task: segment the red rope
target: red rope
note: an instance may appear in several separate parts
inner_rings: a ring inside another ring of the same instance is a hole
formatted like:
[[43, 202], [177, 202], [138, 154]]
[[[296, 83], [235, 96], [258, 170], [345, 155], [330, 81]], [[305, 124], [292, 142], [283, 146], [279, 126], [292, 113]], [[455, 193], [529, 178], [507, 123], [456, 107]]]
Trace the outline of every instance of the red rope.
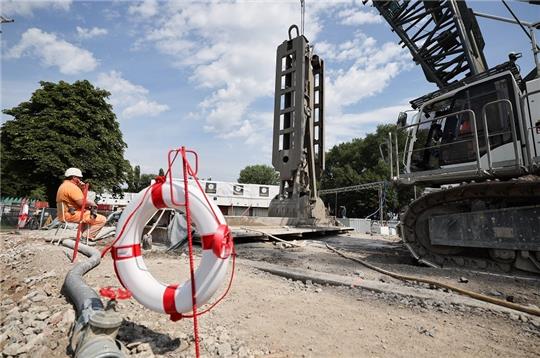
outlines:
[[[230, 279], [227, 288], [219, 299], [204, 310], [196, 314], [200, 316], [207, 313], [216, 306], [219, 302], [223, 300], [228, 293], [232, 285], [234, 277], [235, 267], [235, 260], [237, 255], [233, 246], [232, 259], [233, 261], [232, 266], [232, 270]], [[184, 315], [181, 317], [189, 318], [193, 318], [193, 315]]]
[[[195, 181], [195, 182], [202, 193], [204, 198], [213, 214], [214, 218], [215, 218], [218, 225], [222, 224], [219, 219], [212, 206], [198, 179], [197, 176], [192, 174], [192, 176]], [[191, 169], [191, 167], [188, 168]]]
[[[169, 176], [169, 185], [171, 200], [172, 204], [178, 206], [185, 206], [187, 207], [186, 203], [180, 203], [175, 201], [173, 193], [173, 183], [172, 170], [172, 166], [177, 157], [179, 152], [182, 151], [182, 165], [184, 174], [185, 176], [185, 161], [186, 163], [185, 154], [185, 149], [183, 146], [181, 149], [173, 150], [169, 151], [168, 156], [168, 168], [167, 173]], [[175, 152], [175, 155], [172, 162], [170, 158], [173, 151]], [[187, 187], [185, 189], [187, 192]]]
[[[196, 297], [196, 286], [194, 269], [193, 246], [191, 228], [191, 215], [189, 205], [188, 175], [188, 166], [185, 149], [183, 146], [181, 149], [182, 156], [183, 174], [186, 213], [187, 231], [188, 235], [189, 253], [189, 258], [191, 282], [192, 306], [194, 331], [195, 349], [196, 357], [200, 358], [200, 352], [198, 330], [197, 308]], [[171, 186], [172, 188], [172, 181]]]
[[[179, 313], [175, 317], [175, 321], [182, 318], [193, 318], [194, 322], [194, 332], [196, 357], [200, 357], [200, 353], [197, 317], [208, 312], [224, 299], [229, 292], [233, 282], [234, 278], [236, 258], [236, 253], [233, 243], [232, 250], [233, 259], [231, 275], [227, 288], [221, 296], [216, 301], [201, 312], [197, 312], [196, 297], [196, 288], [194, 268], [193, 241], [191, 230], [191, 215], [189, 207], [189, 196], [188, 175], [191, 175], [204, 197], [206, 202], [218, 224], [222, 224], [213, 208], [197, 177], [198, 165], [198, 158], [196, 153], [182, 147], [181, 149], [171, 150], [168, 157], [168, 169], [164, 176], [156, 178], [156, 183], [147, 188], [140, 201], [136, 207], [126, 220], [115, 240], [102, 251], [102, 257], [107, 253], [116, 242], [118, 242], [124, 233], [127, 226], [141, 206], [152, 187], [156, 185], [162, 185], [168, 175], [171, 195], [171, 201], [176, 205], [186, 207], [186, 217], [188, 236], [189, 252], [192, 300], [192, 308], [193, 314], [184, 315]], [[185, 202], [183, 203], [175, 203], [173, 195], [172, 166], [180, 152], [182, 156], [182, 162]], [[197, 170], [194, 172], [186, 156], [186, 152], [194, 153], [197, 161]], [[171, 152], [175, 152], [174, 158], [171, 160]]]
[[89, 188], [89, 184], [85, 184], [84, 186], [83, 195], [83, 199], [82, 206], [80, 214], [79, 222], [76, 239], [72, 258], [71, 262], [73, 263], [75, 260], [77, 256], [79, 243], [80, 241], [82, 231], [83, 219], [84, 214], [86, 207], [88, 190]]
[[120, 232], [116, 238], [111, 244], [104, 248], [101, 254], [102, 259], [107, 253], [122, 236], [127, 226], [127, 225], [131, 220], [134, 215], [142, 205], [146, 196], [150, 190], [153, 186], [161, 184], [160, 182], [156, 181], [153, 185], [149, 186], [144, 193], [143, 196], [136, 207], [126, 220], [126, 221], [122, 227]]

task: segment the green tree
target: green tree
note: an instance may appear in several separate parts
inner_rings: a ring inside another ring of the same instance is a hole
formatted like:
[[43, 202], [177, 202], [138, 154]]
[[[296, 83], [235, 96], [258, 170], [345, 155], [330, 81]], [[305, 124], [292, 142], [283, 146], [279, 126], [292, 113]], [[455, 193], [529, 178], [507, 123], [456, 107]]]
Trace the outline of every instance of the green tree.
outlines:
[[[152, 179], [155, 179], [156, 175], [154, 174], [141, 174], [140, 166], [136, 165], [136, 166], [129, 170], [127, 183], [128, 185], [127, 192], [139, 192], [145, 188], [150, 185]], [[161, 168], [160, 171], [164, 171]]]
[[43, 189], [50, 204], [54, 206], [57, 189], [63, 178], [64, 171], [69, 167], [77, 167], [82, 170], [86, 181], [90, 183], [92, 190], [99, 192], [107, 190], [117, 193], [121, 192], [121, 185], [126, 181], [130, 163], [123, 157], [126, 146], [111, 106], [105, 100], [110, 96], [109, 92], [95, 87], [86, 79], [72, 84], [62, 81], [55, 83], [42, 81], [29, 100], [3, 112], [14, 117], [3, 124], [1, 128], [1, 150], [2, 194], [13, 196], [26, 196], [33, 192], [38, 193]]
[[[356, 138], [348, 142], [334, 146], [326, 155], [326, 168], [321, 179], [321, 189], [344, 187], [379, 181], [389, 180], [390, 176], [389, 164], [382, 159], [378, 146], [386, 141], [389, 132], [395, 133], [397, 128], [393, 125], [379, 125], [375, 133], [367, 134], [365, 138]], [[366, 190], [362, 191], [348, 192], [337, 195], [337, 207], [346, 205], [348, 217], [365, 217], [376, 211], [379, 205], [379, 198], [376, 190]], [[385, 188], [385, 194], [386, 200], [385, 211], [399, 212], [401, 208], [409, 202], [413, 191], [409, 188], [396, 188], [389, 184]], [[335, 201], [336, 196], [333, 194], [322, 197], [326, 204], [333, 209], [336, 205]], [[405, 139], [404, 133], [400, 132], [399, 141], [401, 149], [404, 145]]]
[[140, 185], [140, 189], [139, 191], [149, 186], [151, 182], [151, 180], [155, 179], [157, 175], [155, 174], [142, 174], [141, 176]]
[[140, 181], [141, 183], [141, 179], [140, 166], [138, 165], [135, 166], [128, 171], [127, 180], [127, 184], [128, 186], [127, 191], [130, 192], [136, 192], [140, 191], [139, 189], [141, 186]]
[[239, 183], [254, 184], [274, 185], [278, 184], [279, 174], [271, 167], [267, 165], [251, 165], [246, 167], [240, 171], [238, 181]]

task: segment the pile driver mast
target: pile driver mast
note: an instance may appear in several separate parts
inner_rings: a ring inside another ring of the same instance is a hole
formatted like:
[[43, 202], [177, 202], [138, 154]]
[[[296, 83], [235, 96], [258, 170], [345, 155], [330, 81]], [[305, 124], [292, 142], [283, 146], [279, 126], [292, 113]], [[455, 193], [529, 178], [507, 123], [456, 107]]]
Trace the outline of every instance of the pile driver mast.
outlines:
[[[324, 168], [325, 159], [324, 146], [324, 61], [315, 54], [307, 39], [300, 34], [296, 25], [289, 27], [289, 39], [277, 47], [276, 63], [274, 119], [272, 164], [279, 173], [280, 191], [278, 197], [272, 200], [269, 210], [269, 216], [294, 218], [321, 221], [327, 220], [324, 205], [318, 195], [317, 182]], [[293, 30], [297, 31], [293, 38]]]

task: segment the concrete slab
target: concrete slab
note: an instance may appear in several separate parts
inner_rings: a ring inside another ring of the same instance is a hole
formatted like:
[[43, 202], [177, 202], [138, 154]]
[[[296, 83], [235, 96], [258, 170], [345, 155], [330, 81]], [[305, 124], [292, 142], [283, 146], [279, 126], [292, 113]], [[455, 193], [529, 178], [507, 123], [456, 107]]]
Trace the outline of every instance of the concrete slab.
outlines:
[[295, 238], [308, 236], [333, 235], [348, 232], [353, 230], [353, 228], [343, 226], [331, 225], [323, 225], [315, 219], [302, 219], [282, 217], [265, 217], [243, 216], [226, 216], [227, 223], [231, 228], [234, 237], [241, 238], [249, 238], [258, 239], [270, 235], [285, 239], [288, 237]]

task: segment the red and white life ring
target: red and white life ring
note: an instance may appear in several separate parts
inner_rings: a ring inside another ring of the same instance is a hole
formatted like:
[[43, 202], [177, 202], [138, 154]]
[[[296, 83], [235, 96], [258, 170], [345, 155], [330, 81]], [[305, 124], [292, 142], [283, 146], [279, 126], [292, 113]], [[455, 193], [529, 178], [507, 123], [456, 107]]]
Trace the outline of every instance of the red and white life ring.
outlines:
[[23, 200], [21, 204], [21, 208], [18, 217], [17, 229], [23, 229], [27, 222], [29, 215], [29, 206], [25, 199]]
[[[155, 279], [148, 270], [142, 258], [140, 240], [143, 234], [144, 226], [159, 208], [171, 208], [185, 210], [184, 205], [174, 205], [184, 201], [184, 183], [173, 179], [172, 185], [168, 182], [154, 184], [150, 190], [151, 195], [147, 195], [146, 190], [142, 191], [124, 210], [118, 222], [118, 228], [125, 228], [125, 233], [119, 233], [122, 237], [112, 246], [112, 254], [116, 273], [123, 286], [131, 291], [136, 300], [153, 311], [175, 315], [192, 311], [192, 303], [191, 280], [186, 281], [183, 285], [172, 285], [162, 283]], [[201, 306], [209, 301], [221, 285], [225, 277], [232, 247], [232, 238], [228, 227], [221, 212], [214, 203], [207, 200], [204, 194], [195, 186], [188, 185], [189, 195], [189, 205], [192, 218], [202, 239], [202, 257], [199, 265], [195, 273], [196, 299], [197, 306]], [[131, 221], [125, 226], [126, 220]]]

